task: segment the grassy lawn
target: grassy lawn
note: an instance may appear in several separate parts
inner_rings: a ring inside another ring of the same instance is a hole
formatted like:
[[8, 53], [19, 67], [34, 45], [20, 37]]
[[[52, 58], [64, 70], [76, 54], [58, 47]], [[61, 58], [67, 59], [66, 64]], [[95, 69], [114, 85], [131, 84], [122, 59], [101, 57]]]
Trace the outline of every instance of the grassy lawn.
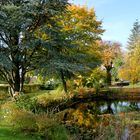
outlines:
[[7, 127], [0, 126], [0, 140], [40, 140], [42, 139], [37, 136], [33, 135], [30, 134], [30, 135], [26, 133], [17, 131], [12, 129], [13, 128]]

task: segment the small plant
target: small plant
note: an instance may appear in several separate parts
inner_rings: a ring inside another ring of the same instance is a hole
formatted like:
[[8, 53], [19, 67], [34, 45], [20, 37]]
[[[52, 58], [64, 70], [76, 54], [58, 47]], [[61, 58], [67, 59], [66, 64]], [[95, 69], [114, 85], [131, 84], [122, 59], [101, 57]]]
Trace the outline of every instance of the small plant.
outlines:
[[37, 99], [35, 98], [30, 98], [29, 96], [25, 95], [21, 96], [20, 96], [16, 102], [16, 104], [19, 108], [29, 111], [36, 113], [40, 112], [39, 111], [39, 108], [37, 103]]
[[62, 125], [57, 124], [47, 130], [47, 138], [50, 140], [68, 140], [68, 132], [64, 126]]
[[88, 87], [93, 88], [91, 87], [95, 88], [97, 94], [99, 92], [100, 88], [104, 87], [105, 86], [106, 76], [104, 71], [98, 68], [97, 68], [93, 70], [90, 76], [90, 77], [87, 78], [83, 80], [83, 85]]

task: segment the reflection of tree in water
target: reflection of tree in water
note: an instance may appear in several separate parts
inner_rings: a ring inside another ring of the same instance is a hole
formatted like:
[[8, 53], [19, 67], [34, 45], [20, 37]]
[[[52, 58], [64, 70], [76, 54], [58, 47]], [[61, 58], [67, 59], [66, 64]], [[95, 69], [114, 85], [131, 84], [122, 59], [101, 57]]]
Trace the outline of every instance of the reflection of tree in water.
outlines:
[[133, 101], [121, 101], [123, 102], [120, 102], [119, 101], [118, 106], [120, 110], [118, 111], [122, 112], [126, 112], [135, 111], [139, 111], [140, 109], [139, 105], [138, 104], [140, 103]]
[[[103, 102], [99, 101], [94, 101], [92, 102], [84, 103], [83, 105], [83, 103], [76, 106], [76, 108], [78, 108], [83, 112], [89, 112], [89, 113], [94, 115], [107, 114], [114, 114], [114, 111], [112, 107], [111, 108], [112, 102], [110, 101], [106, 101], [108, 102], [102, 101]], [[106, 109], [102, 111], [101, 106], [106, 106], [107, 108]], [[117, 103], [114, 109], [117, 110]]]
[[82, 110], [80, 111], [87, 113], [85, 112], [89, 112], [89, 113], [94, 115], [107, 114], [115, 114], [121, 112], [139, 111], [140, 111], [140, 106], [138, 101], [118, 101], [120, 100], [116, 101], [110, 100], [104, 101], [100, 101], [96, 100], [98, 101], [91, 101], [78, 104], [73, 108], [78, 109]]
[[139, 106], [137, 102], [130, 102], [130, 105], [129, 106], [131, 110], [140, 111], [140, 110]]
[[107, 109], [102, 113], [107, 114], [114, 114], [114, 112], [111, 106], [112, 102], [110, 101], [106, 102], [107, 104]]
[[[125, 112], [136, 111], [140, 111], [140, 107], [138, 102], [136, 101], [137, 102], [131, 101], [107, 101], [106, 104], [107, 104], [107, 108], [105, 112], [104, 110], [104, 113], [109, 113], [113, 114], [121, 112]], [[114, 106], [111, 106], [112, 105]]]
[[87, 112], [91, 114], [96, 115], [101, 114], [101, 110], [100, 107], [103, 103], [102, 102], [94, 101], [93, 102], [83, 103], [80, 104], [75, 107], [81, 110], [81, 111], [86, 113]]
[[[114, 136], [122, 136], [122, 138], [127, 138], [129, 135], [130, 134], [126, 135], [127, 132], [124, 129], [127, 128], [131, 135], [137, 136], [137, 132], [139, 137], [139, 125], [134, 125], [129, 127], [127, 123], [127, 125], [128, 126], [124, 127], [124, 122], [126, 118], [131, 121], [131, 117], [132, 118], [136, 120], [138, 119], [133, 116], [131, 116], [132, 114], [125, 115], [125, 113], [122, 113], [116, 116], [115, 114], [121, 112], [128, 112], [128, 108], [130, 113], [130, 108], [134, 109], [139, 109], [139, 104], [138, 102], [122, 101], [117, 101], [110, 100], [106, 101], [88, 101], [76, 104], [76, 105], [69, 109], [71, 110], [67, 112], [66, 113], [63, 120], [69, 129], [71, 127], [70, 124], [72, 124], [72, 128], [78, 128], [78, 132], [82, 134], [84, 136], [88, 133], [89, 136], [95, 137], [102, 134], [102, 132], [104, 136], [106, 133], [110, 133], [110, 128], [114, 130]], [[93, 133], [93, 130], [96, 130], [96, 133]], [[133, 136], [131, 136], [131, 139], [133, 139]], [[115, 115], [110, 115], [110, 114], [114, 114]], [[123, 131], [123, 129], [124, 130], [124, 134]], [[108, 137], [108, 135], [105, 136]]]

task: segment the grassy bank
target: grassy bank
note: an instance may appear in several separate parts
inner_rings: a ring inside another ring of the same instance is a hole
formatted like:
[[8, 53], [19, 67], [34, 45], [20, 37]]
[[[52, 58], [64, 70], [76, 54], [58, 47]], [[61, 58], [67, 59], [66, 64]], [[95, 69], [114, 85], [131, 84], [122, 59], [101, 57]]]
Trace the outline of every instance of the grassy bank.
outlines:
[[[87, 109], [87, 106], [81, 105], [81, 108], [67, 108], [69, 104], [74, 102], [78, 97], [78, 100], [85, 100], [85, 97], [92, 98], [95, 96], [100, 96], [102, 95], [97, 95], [93, 92], [89, 90], [80, 89], [76, 91], [72, 91], [68, 94], [64, 93], [61, 87], [60, 87], [55, 90], [48, 91], [42, 90], [44, 91], [33, 92], [20, 97], [17, 102], [9, 100], [1, 103], [0, 108], [0, 140], [17, 140], [15, 139], [26, 140], [42, 140], [46, 139], [51, 140], [90, 140], [94, 139], [98, 140], [105, 139], [103, 140], [116, 139], [122, 139], [125, 135], [125, 130], [129, 130], [129, 134], [127, 137], [132, 139], [139, 136], [139, 132], [140, 127], [139, 125], [140, 121], [140, 117], [138, 112], [130, 113], [122, 113], [115, 115], [106, 114], [99, 115], [97, 110], [90, 109], [92, 110]], [[59, 109], [60, 105], [62, 105], [66, 108], [63, 110]], [[114, 95], [119, 93], [112, 93], [112, 97]], [[109, 97], [111, 94], [108, 94]], [[103, 95], [106, 93], [102, 93]], [[94, 107], [94, 101], [93, 104]]]

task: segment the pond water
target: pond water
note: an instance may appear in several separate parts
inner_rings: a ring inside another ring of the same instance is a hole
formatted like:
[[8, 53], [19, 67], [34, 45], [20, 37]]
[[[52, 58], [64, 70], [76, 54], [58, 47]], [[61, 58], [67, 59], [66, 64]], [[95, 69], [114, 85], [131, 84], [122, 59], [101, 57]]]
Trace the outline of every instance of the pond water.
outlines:
[[79, 108], [84, 110], [85, 109], [89, 110], [91, 112], [98, 114], [115, 114], [123, 112], [129, 112], [140, 111], [140, 101], [132, 100], [134, 101], [115, 101], [109, 100], [107, 101], [92, 101], [88, 102], [80, 103], [74, 106], [74, 108], [78, 109]]
[[[106, 130], [107, 125], [108, 126], [112, 128], [110, 129], [115, 131], [114, 132], [117, 138], [119, 136], [121, 140], [135, 139], [138, 140], [140, 139], [140, 123], [139, 125], [140, 120], [139, 116], [140, 108], [140, 101], [136, 100], [130, 101], [116, 101], [111, 100], [105, 101], [101, 101], [97, 100], [99, 101], [85, 101], [81, 103], [79, 103], [72, 107], [75, 110], [79, 110], [79, 114], [81, 115], [81, 111], [84, 116], [81, 121], [85, 122], [81, 125], [85, 125], [83, 124], [86, 123], [86, 119], [89, 119], [89, 114], [93, 117], [95, 122], [100, 123], [98, 124], [102, 123], [105, 124], [105, 128], [98, 133], [100, 134], [105, 135], [105, 133], [102, 134], [102, 131]], [[128, 124], [125, 126], [123, 126], [125, 121], [128, 120]], [[120, 116], [120, 120], [117, 116], [121, 115], [125, 114], [124, 116]], [[78, 112], [77, 115], [77, 120], [80, 122], [78, 115]], [[111, 139], [106, 136], [105, 140]], [[112, 119], [113, 115], [115, 119]], [[92, 121], [89, 123], [92, 124]], [[103, 119], [99, 119], [99, 118], [103, 118]], [[99, 121], [101, 120], [101, 122]], [[132, 120], [134, 121], [131, 121]]]
[[111, 102], [110, 100], [109, 102], [105, 102], [104, 105], [102, 105], [99, 107], [102, 113], [110, 113], [114, 114], [122, 112], [129, 112], [136, 111], [140, 111], [140, 101], [113, 101]]

